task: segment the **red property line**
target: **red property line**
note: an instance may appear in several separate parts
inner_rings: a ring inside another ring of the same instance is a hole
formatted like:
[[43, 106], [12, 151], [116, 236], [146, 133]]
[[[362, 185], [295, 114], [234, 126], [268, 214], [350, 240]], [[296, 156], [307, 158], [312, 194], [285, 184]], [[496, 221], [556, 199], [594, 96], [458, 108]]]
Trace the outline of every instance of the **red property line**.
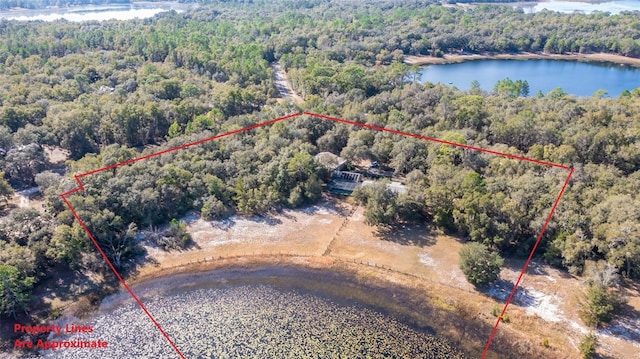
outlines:
[[263, 122], [186, 144], [111, 165], [73, 176], [79, 186], [60, 195], [63, 200], [113, 272], [119, 281], [154, 324], [180, 357], [185, 359], [183, 354], [126, 283], [104, 252], [66, 197], [74, 193], [85, 190], [80, 178], [87, 176], [137, 162], [142, 160], [194, 146], [214, 140], [297, 117], [303, 114], [321, 119], [362, 127], [374, 130], [387, 132], [428, 141], [486, 153], [552, 167], [571, 170], [540, 232], [529, 256], [524, 265], [498, 320], [495, 325], [484, 349], [482, 357], [484, 359], [487, 354], [501, 320], [515, 293], [524, 274], [565, 190], [574, 171], [572, 167], [492, 150], [415, 134], [333, 117], [309, 112], [297, 113]]
[[554, 163], [511, 154], [492, 150], [453, 142], [439, 139], [391, 129], [386, 128], [343, 119], [324, 115], [307, 112], [304, 112], [304, 114], [315, 117], [348, 124], [380, 131], [388, 132], [405, 136], [448, 145], [482, 152], [500, 156], [534, 163], [564, 169], [571, 169], [567, 166]]
[[543, 165], [570, 170], [568, 175], [551, 209], [531, 251], [505, 304], [499, 317], [496, 322], [484, 348], [481, 358], [484, 359], [487, 354], [502, 318], [513, 298], [535, 252], [548, 226], [560, 200], [567, 186], [574, 171], [574, 168], [563, 165], [516, 155], [506, 153], [453, 142], [443, 140], [439, 139], [386, 128], [324, 115], [307, 112], [303, 113], [307, 115], [329, 120], [380, 131], [383, 131], [424, 140], [477, 151]]
[[181, 359], [186, 359], [180, 350], [131, 289], [126, 283], [104, 252], [85, 224], [79, 216], [66, 197], [66, 196], [84, 189], [83, 185], [80, 178], [86, 176], [136, 162], [146, 159], [200, 144], [241, 132], [268, 125], [301, 115], [297, 113], [268, 121], [256, 124], [239, 129], [214, 136], [201, 140], [179, 146], [136, 158], [74, 176], [79, 186], [76, 188], [61, 194], [62, 198], [97, 249], [122, 285], [153, 323], [177, 353]]
[[482, 356], [483, 359], [485, 358], [488, 352], [489, 348], [497, 330], [498, 326], [502, 320], [503, 316], [505, 313], [515, 294], [523, 276], [527, 269], [537, 247], [540, 242], [557, 207], [571, 178], [574, 171], [572, 166], [568, 175], [565, 180], [563, 185], [551, 209], [530, 253], [506, 302], [499, 317], [498, 317], [496, 322], [485, 347]]

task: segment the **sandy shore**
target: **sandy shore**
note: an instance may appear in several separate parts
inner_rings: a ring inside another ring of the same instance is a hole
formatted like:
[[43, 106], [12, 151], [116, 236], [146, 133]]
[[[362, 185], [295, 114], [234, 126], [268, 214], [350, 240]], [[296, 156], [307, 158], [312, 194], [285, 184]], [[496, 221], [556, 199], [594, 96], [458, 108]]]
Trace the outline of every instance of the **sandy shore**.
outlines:
[[[207, 222], [194, 217], [186, 218], [195, 245], [184, 251], [165, 252], [148, 246], [148, 262], [138, 267], [136, 274], [126, 280], [135, 292], [145, 297], [145, 288], [149, 286], [153, 289], [160, 283], [169, 283], [170, 287], [194, 281], [203, 276], [233, 277], [238, 274], [251, 276], [266, 268], [283, 268], [295, 271], [314, 271], [334, 280], [325, 281], [336, 283], [335, 278], [347, 278], [350, 288], [365, 288], [362, 302], [369, 296], [381, 302], [394, 302], [399, 296], [405, 312], [409, 315], [417, 308], [428, 310], [432, 315], [426, 319], [417, 317], [410, 319], [433, 326], [468, 353], [476, 353], [483, 348], [496, 319], [491, 313], [494, 306], [502, 304], [523, 264], [514, 260], [502, 272], [502, 284], [485, 293], [477, 291], [467, 283], [457, 265], [460, 240], [432, 232], [423, 226], [408, 226], [391, 231], [381, 231], [364, 224], [363, 209], [340, 201], [326, 200], [318, 205], [300, 210], [287, 210], [268, 218], [233, 217], [224, 221]], [[526, 296], [518, 296], [508, 311], [511, 322], [501, 324], [492, 348], [500, 352], [493, 357], [503, 358], [574, 358], [578, 350], [568, 350], [578, 342], [582, 328], [570, 300], [579, 286], [579, 282], [551, 268], [534, 266], [525, 279]], [[612, 358], [622, 357], [633, 350], [633, 342], [622, 342], [617, 338], [601, 337]], [[538, 344], [545, 338], [551, 343], [548, 349]], [[127, 293], [120, 293], [122, 300], [130, 300]], [[321, 283], [325, 280], [312, 280], [303, 275], [305, 280]]]
[[411, 55], [405, 56], [405, 63], [413, 65], [444, 64], [457, 63], [475, 60], [498, 59], [513, 59], [518, 60], [541, 59], [564, 60], [591, 62], [604, 62], [629, 65], [640, 67], [640, 59], [627, 57], [619, 55], [603, 53], [583, 54], [576, 53], [564, 54], [528, 53], [519, 53], [517, 54], [473, 54], [467, 55], [447, 54], [442, 57], [424, 56], [415, 56]]
[[[364, 223], [363, 209], [353, 207], [346, 203], [330, 201], [301, 210], [288, 211], [267, 219], [233, 217], [230, 221], [206, 222], [196, 218], [188, 219], [188, 228], [196, 245], [185, 251], [168, 253], [148, 248], [152, 262], [140, 267], [136, 276], [126, 280], [136, 292], [159, 281], [180, 284], [173, 278], [208, 276], [210, 272], [245, 271], [248, 275], [265, 267], [283, 267], [295, 270], [316, 271], [330, 277], [350, 278], [349, 282], [364, 288], [378, 288], [382, 294], [371, 296], [382, 302], [403, 295], [404, 311], [429, 308], [434, 316], [410, 318], [426, 325], [434, 325], [474, 357], [482, 350], [495, 321], [490, 311], [496, 303], [495, 299], [475, 291], [466, 281], [457, 267], [457, 253], [461, 244], [451, 237], [437, 236], [422, 227], [407, 227], [393, 233], [380, 232]], [[495, 343], [496, 357], [505, 358], [519, 350], [513, 345], [529, 346], [522, 344], [531, 340], [510, 325], [501, 329]], [[520, 353], [521, 358], [534, 357], [567, 358], [559, 353], [536, 347]], [[512, 324], [519, 317], [527, 321], [527, 325], [545, 326], [544, 321], [513, 311]], [[551, 339], [560, 345], [563, 338]]]

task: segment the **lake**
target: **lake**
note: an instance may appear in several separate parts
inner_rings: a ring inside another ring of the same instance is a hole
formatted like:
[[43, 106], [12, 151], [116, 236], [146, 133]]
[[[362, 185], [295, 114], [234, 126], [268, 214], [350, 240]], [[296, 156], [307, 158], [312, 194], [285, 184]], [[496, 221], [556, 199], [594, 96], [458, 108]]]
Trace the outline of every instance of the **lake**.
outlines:
[[420, 70], [420, 81], [452, 85], [462, 90], [467, 90], [471, 88], [471, 82], [476, 79], [483, 90], [491, 91], [497, 81], [508, 78], [514, 81], [519, 80], [526, 80], [530, 88], [530, 96], [534, 96], [539, 91], [546, 93], [557, 87], [561, 87], [565, 92], [580, 97], [588, 97], [593, 95], [598, 89], [605, 89], [610, 97], [617, 97], [625, 90], [632, 90], [640, 86], [640, 69], [631, 67], [612, 64], [599, 64], [574, 61], [552, 60], [475, 60], [461, 63], [426, 66]]
[[588, 14], [595, 11], [606, 12], [613, 14], [617, 14], [624, 11], [640, 11], [640, 0], [625, 0], [605, 1], [591, 2], [569, 1], [562, 1], [552, 0], [548, 1], [540, 2], [534, 5], [527, 5], [519, 6], [527, 13], [539, 12], [545, 9], [558, 12], [567, 13], [572, 13], [576, 12]]
[[[433, 333], [431, 329], [415, 327], [349, 297], [350, 286], [337, 284], [336, 290], [347, 295], [336, 295], [312, 288], [321, 278], [307, 277], [308, 273], [296, 272], [280, 268], [247, 277], [229, 272], [224, 274], [182, 275], [148, 282], [134, 288], [145, 305], [187, 358], [355, 358], [376, 357], [457, 359], [467, 357]], [[88, 320], [73, 319], [75, 324], [92, 326], [93, 333], [77, 333], [52, 336], [56, 340], [100, 340], [109, 342], [108, 349], [89, 349], [63, 350], [43, 353], [46, 358], [172, 358], [177, 356], [174, 350], [137, 305], [124, 292], [106, 299], [103, 303], [101, 313]]]
[[160, 3], [113, 4], [92, 6], [77, 6], [65, 8], [40, 9], [32, 10], [0, 11], [0, 19], [23, 21], [54, 21], [62, 19], [73, 22], [92, 21], [121, 20], [129, 20], [137, 18], [148, 18], [160, 13], [172, 10], [182, 12], [194, 5], [166, 2]]

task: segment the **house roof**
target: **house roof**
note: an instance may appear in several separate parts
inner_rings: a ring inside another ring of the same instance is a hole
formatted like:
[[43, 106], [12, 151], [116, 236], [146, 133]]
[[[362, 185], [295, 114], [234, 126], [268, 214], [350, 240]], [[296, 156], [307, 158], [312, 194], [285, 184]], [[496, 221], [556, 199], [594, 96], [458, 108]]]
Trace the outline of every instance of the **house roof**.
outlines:
[[339, 168], [347, 162], [347, 161], [339, 156], [334, 154], [330, 152], [320, 152], [313, 157], [319, 163], [331, 171], [333, 171]]

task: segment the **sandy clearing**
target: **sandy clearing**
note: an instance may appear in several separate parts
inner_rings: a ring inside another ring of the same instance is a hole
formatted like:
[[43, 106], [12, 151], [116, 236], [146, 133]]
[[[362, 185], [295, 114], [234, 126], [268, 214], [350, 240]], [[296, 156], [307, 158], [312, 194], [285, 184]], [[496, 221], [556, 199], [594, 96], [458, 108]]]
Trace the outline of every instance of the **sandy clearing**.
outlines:
[[572, 60], [590, 62], [606, 62], [636, 66], [640, 67], [640, 59], [605, 53], [583, 54], [578, 53], [560, 54], [532, 53], [521, 53], [517, 54], [472, 54], [468, 55], [448, 54], [442, 57], [424, 56], [419, 56], [409, 55], [404, 58], [405, 63], [412, 65], [445, 64], [458, 63], [466, 61], [490, 59], [511, 59], [518, 60], [541, 59], [566, 60]]
[[[349, 204], [332, 199], [327, 199], [318, 205], [300, 210], [287, 210], [268, 218], [253, 218], [233, 217], [225, 221], [208, 222], [192, 217], [188, 218], [188, 227], [196, 245], [185, 251], [167, 253], [150, 247], [149, 254], [157, 263], [141, 266], [137, 281], [177, 273], [189, 273], [195, 268], [224, 268], [231, 263], [250, 267], [257, 262], [274, 262], [289, 265], [297, 264], [319, 268], [329, 268], [339, 263], [360, 268], [361, 272], [384, 278], [388, 282], [414, 287], [419, 283], [426, 286], [435, 303], [451, 309], [461, 307], [473, 314], [473, 320], [480, 320], [491, 326], [496, 319], [490, 314], [493, 306], [502, 306], [519, 274], [524, 261], [508, 259], [501, 275], [501, 287], [487, 294], [480, 293], [467, 283], [458, 266], [458, 252], [462, 244], [457, 238], [431, 232], [425, 225], [408, 226], [391, 231], [379, 230], [364, 223], [363, 208], [353, 208]], [[571, 358], [577, 357], [577, 350], [570, 350], [587, 330], [577, 316], [574, 297], [580, 287], [581, 280], [533, 261], [514, 302], [509, 308], [510, 323], [503, 323], [498, 331], [512, 334], [537, 346], [545, 337], [550, 340], [551, 346], [546, 357]], [[602, 352], [613, 358], [622, 358], [638, 351], [633, 322], [621, 323], [610, 332], [601, 332]]]

